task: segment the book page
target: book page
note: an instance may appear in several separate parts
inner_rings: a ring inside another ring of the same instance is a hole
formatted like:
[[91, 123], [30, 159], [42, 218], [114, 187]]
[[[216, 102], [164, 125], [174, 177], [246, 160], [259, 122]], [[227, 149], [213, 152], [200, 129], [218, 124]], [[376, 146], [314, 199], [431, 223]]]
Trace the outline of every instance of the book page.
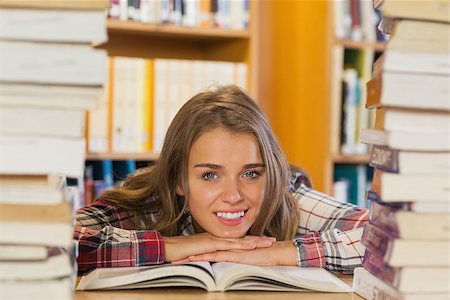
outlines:
[[218, 290], [302, 290], [313, 291], [336, 292], [351, 292], [351, 288], [332, 274], [324, 269], [318, 268], [302, 268], [294, 266], [277, 266], [267, 267], [253, 266], [234, 263], [217, 263], [212, 266], [215, 276]]
[[215, 290], [215, 285], [213, 277], [213, 272], [208, 262], [200, 262], [181, 265], [175, 265], [167, 264], [141, 267], [99, 268], [94, 270], [82, 277], [76, 290], [114, 289], [147, 288], [169, 286], [188, 286], [199, 287], [208, 290]]

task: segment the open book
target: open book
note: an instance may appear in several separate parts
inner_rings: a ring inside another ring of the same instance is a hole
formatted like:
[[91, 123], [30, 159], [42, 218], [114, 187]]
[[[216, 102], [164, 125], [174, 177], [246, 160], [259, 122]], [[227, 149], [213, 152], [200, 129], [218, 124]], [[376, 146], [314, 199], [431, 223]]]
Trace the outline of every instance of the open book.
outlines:
[[335, 292], [351, 292], [351, 288], [332, 274], [324, 269], [316, 268], [304, 268], [283, 266], [263, 267], [224, 262], [211, 264], [207, 262], [199, 262], [180, 265], [174, 265], [168, 264], [140, 267], [110, 268], [100, 268], [92, 271], [81, 278], [77, 290], [118, 289], [150, 288], [159, 287], [196, 287], [211, 291], [244, 290], [280, 291], [312, 291]]

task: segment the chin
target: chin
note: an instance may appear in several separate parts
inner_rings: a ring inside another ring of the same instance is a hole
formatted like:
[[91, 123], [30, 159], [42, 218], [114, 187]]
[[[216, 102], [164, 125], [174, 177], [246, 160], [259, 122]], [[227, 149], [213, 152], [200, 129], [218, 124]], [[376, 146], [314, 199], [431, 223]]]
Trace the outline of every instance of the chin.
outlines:
[[218, 229], [211, 231], [208, 232], [217, 237], [224, 238], [241, 238], [245, 236], [246, 235], [246, 231], [237, 230], [235, 231], [225, 231]]

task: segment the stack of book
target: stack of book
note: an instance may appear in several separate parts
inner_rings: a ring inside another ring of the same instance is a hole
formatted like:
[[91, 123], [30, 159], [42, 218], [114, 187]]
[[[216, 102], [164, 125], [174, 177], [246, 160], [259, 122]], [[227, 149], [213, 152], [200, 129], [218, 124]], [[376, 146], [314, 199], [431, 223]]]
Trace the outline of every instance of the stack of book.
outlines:
[[76, 248], [72, 240], [73, 214], [73, 202], [77, 191], [67, 188], [67, 177], [80, 177], [83, 173], [85, 150], [84, 130], [86, 109], [94, 107], [102, 95], [105, 78], [107, 56], [104, 51], [94, 49], [93, 44], [106, 41], [105, 10], [108, 4], [108, 0], [84, 1], [16, 1], [0, 0], [0, 296], [5, 299], [72, 299], [76, 272], [75, 262]]
[[402, 1], [386, 0], [381, 2], [382, 18], [388, 18], [391, 25], [388, 29], [391, 34], [386, 51], [375, 61], [373, 78], [367, 84], [367, 108], [376, 109], [375, 128], [363, 130], [361, 137], [362, 142], [372, 145], [371, 165], [375, 167], [372, 190], [368, 192], [368, 198], [371, 202], [369, 219], [361, 241], [366, 247], [362, 268], [355, 269], [354, 290], [366, 299], [450, 299], [450, 121], [450, 46], [448, 38], [450, 34], [450, 1]]

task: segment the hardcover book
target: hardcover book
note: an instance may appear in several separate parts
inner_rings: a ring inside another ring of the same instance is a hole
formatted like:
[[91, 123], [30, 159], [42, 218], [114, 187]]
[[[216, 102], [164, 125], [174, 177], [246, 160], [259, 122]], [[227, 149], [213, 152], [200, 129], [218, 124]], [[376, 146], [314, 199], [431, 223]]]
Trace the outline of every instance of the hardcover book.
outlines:
[[383, 0], [380, 8], [383, 15], [390, 17], [405, 19], [413, 19], [434, 21], [445, 22], [450, 23], [450, 17], [449, 13], [450, 9], [450, 2], [446, 0], [422, 1], [409, 1], [387, 0]]
[[403, 293], [450, 293], [450, 287], [447, 283], [450, 282], [450, 268], [442, 267], [410, 267], [394, 268], [384, 262], [383, 258], [376, 255], [366, 249], [363, 261], [363, 267], [378, 278]]
[[423, 74], [402, 72], [392, 72], [382, 71], [381, 73], [375, 74], [373, 78], [366, 83], [367, 93], [367, 99], [366, 108], [377, 108], [382, 106], [424, 109], [432, 109], [446, 111], [450, 111], [450, 104], [447, 98], [450, 93], [448, 80], [448, 76]]
[[450, 240], [441, 240], [425, 241], [401, 239], [397, 237], [389, 235], [379, 228], [372, 224], [366, 223], [361, 241], [362, 244], [373, 253], [383, 258], [384, 262], [393, 267], [402, 267], [406, 266], [423, 267], [450, 267], [450, 257], [447, 252], [450, 248]]
[[291, 266], [260, 267], [235, 263], [216, 263], [201, 262], [182, 265], [167, 264], [141, 267], [115, 268], [100, 268], [92, 271], [81, 278], [77, 290], [122, 289], [165, 287], [193, 287], [200, 288], [210, 291], [249, 290], [276, 291], [312, 291], [335, 292], [351, 292], [350, 287], [325, 269], [315, 268], [302, 268]]
[[41, 204], [54, 205], [62, 203], [66, 201], [65, 189], [66, 187], [66, 177], [61, 175], [8, 175], [2, 174], [0, 177], [0, 204], [11, 204], [30, 205]]
[[369, 190], [366, 195], [367, 200], [380, 203], [381, 202], [383, 206], [388, 206], [395, 209], [398, 209], [420, 213], [450, 213], [450, 202], [416, 202], [406, 199], [402, 201], [396, 202], [384, 202], [373, 190]]
[[421, 300], [425, 299], [430, 300], [448, 300], [448, 293], [424, 293], [404, 294], [387, 284], [363, 268], [361, 267], [355, 269], [354, 274], [353, 287], [353, 291], [362, 297], [369, 300], [385, 300], [389, 299], [404, 300]]
[[419, 213], [408, 211], [406, 211], [376, 202], [371, 202], [369, 216], [369, 221], [388, 234], [392, 236], [404, 239], [425, 240], [450, 240], [450, 213]]
[[448, 199], [450, 199], [450, 183], [448, 175], [406, 175], [383, 172], [375, 168], [372, 183], [372, 189], [384, 202], [399, 202], [407, 200], [409, 201], [426, 202], [443, 202], [448, 203]]
[[408, 151], [403, 151], [383, 146], [373, 145], [371, 151], [369, 164], [374, 167], [383, 171], [388, 172], [408, 175], [450, 175], [450, 152], [430, 152]]
[[[419, 20], [397, 19], [389, 19], [393, 22], [388, 22], [391, 26], [390, 30], [393, 32], [387, 45], [388, 50], [393, 49], [401, 51], [416, 52], [424, 52], [429, 54], [436, 53], [448, 53], [450, 46], [447, 39], [442, 37], [447, 36], [450, 29], [450, 24], [437, 22], [428, 22]], [[390, 18], [382, 18], [386, 20]]]

